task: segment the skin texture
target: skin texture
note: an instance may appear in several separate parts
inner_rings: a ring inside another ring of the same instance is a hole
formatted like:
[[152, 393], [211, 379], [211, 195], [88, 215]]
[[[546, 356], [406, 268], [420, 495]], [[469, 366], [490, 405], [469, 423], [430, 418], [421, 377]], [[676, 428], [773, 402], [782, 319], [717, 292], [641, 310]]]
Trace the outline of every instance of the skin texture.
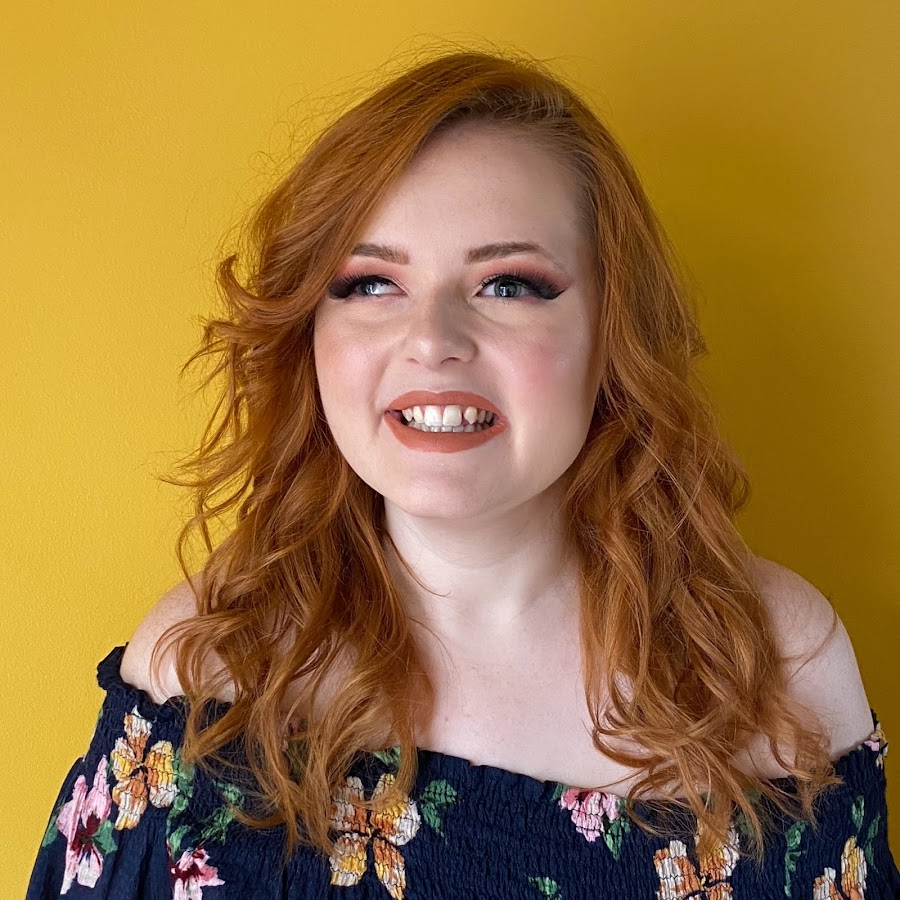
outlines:
[[[438, 708], [434, 721], [424, 726], [417, 744], [474, 761], [572, 785], [607, 785], [607, 789], [624, 795], [640, 775], [597, 754], [584, 727], [587, 715], [577, 674], [562, 667], [556, 673], [535, 664], [528, 651], [550, 658], [569, 629], [562, 623], [544, 637], [534, 634], [531, 649], [523, 642], [508, 648], [500, 648], [493, 673], [471, 669], [460, 661], [460, 676], [453, 680], [437, 667]], [[869, 703], [851, 640], [843, 622], [829, 641], [824, 641], [831, 624], [832, 604], [813, 584], [784, 565], [755, 556], [753, 572], [779, 642], [780, 653], [801, 657], [787, 668], [788, 692], [819, 714], [830, 730], [832, 759], [838, 757], [866, 739], [872, 733]], [[161, 680], [150, 679], [150, 653], [167, 626], [197, 614], [197, 600], [186, 580], [167, 591], [146, 614], [131, 637], [120, 668], [123, 680], [145, 690], [157, 702], [183, 693], [168, 652], [163, 654]], [[738, 767], [773, 779], [787, 774], [770, 753], [766, 736], [759, 735], [733, 759]], [[221, 662], [215, 657], [206, 668], [210, 676]], [[509, 668], [514, 653], [521, 654], [518, 669]], [[234, 700], [232, 689], [222, 692], [221, 699]], [[292, 691], [284, 702], [287, 710], [296, 693]], [[328, 703], [329, 687], [322, 703]]]
[[[599, 301], [592, 283], [591, 246], [578, 227], [578, 198], [574, 179], [548, 152], [520, 134], [482, 124], [469, 124], [439, 135], [426, 146], [361, 229], [360, 241], [401, 247], [409, 257], [408, 265], [352, 256], [341, 271], [389, 279], [357, 290], [346, 301], [325, 296], [317, 309], [314, 348], [322, 402], [333, 437], [354, 471], [385, 498], [387, 528], [405, 558], [433, 593], [426, 592], [397, 567], [394, 572], [407, 597], [410, 612], [451, 641], [465, 637], [467, 652], [496, 659], [497, 642], [544, 629], [577, 603], [556, 516], [564, 474], [584, 444], [598, 387], [591, 365]], [[415, 390], [471, 390], [493, 401], [510, 422], [507, 430], [482, 446], [456, 453], [412, 451], [398, 443], [381, 418], [395, 396]], [[506, 281], [507, 300], [496, 283], [482, 288], [480, 282], [517, 266], [550, 280], [563, 292], [551, 301]], [[467, 249], [502, 240], [540, 243], [559, 263], [530, 252], [466, 265]]]

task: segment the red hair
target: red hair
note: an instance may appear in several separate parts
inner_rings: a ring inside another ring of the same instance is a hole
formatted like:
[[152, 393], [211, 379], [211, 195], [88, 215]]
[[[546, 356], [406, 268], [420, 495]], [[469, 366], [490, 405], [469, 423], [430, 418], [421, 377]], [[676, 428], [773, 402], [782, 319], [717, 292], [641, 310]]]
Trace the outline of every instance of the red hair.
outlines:
[[[749, 496], [749, 477], [720, 436], [711, 404], [692, 367], [706, 349], [679, 264], [631, 163], [608, 129], [580, 96], [542, 63], [518, 54], [463, 51], [439, 56], [400, 73], [327, 126], [253, 213], [245, 250], [246, 276], [238, 279], [235, 252], [220, 261], [216, 277], [227, 311], [205, 323], [202, 345], [185, 364], [213, 355], [218, 363], [205, 384], [224, 374], [221, 396], [197, 450], [181, 466], [189, 477], [162, 479], [191, 489], [196, 511], [178, 534], [177, 557], [198, 598], [198, 614], [166, 631], [176, 643], [176, 673], [191, 704], [182, 752], [185, 763], [210, 761], [226, 743], [240, 736], [264, 805], [258, 818], [238, 809], [237, 818], [252, 827], [286, 826], [287, 854], [304, 841], [330, 855], [329, 804], [359, 750], [382, 748], [385, 735], [401, 749], [399, 771], [387, 803], [411, 791], [416, 773], [411, 674], [424, 672], [398, 592], [390, 579], [384, 555], [383, 499], [351, 470], [330, 435], [318, 395], [312, 348], [312, 323], [317, 304], [358, 237], [358, 227], [432, 134], [463, 122], [484, 122], [525, 132], [568, 164], [581, 189], [583, 226], [597, 250], [596, 276], [601, 305], [597, 338], [604, 369], [585, 446], [566, 474], [565, 537], [580, 562], [580, 609], [585, 688], [597, 751], [646, 773], [629, 794], [629, 816], [655, 834], [630, 806], [646, 792], [675, 783], [702, 825], [701, 854], [725, 839], [734, 808], [744, 810], [759, 855], [768, 819], [750, 798], [758, 791], [794, 817], [814, 819], [813, 800], [824, 787], [837, 783], [821, 724], [788, 695], [775, 637], [750, 571], [752, 558], [733, 521]], [[731, 758], [757, 730], [767, 734], [777, 759], [797, 780], [797, 798], [734, 768]], [[194, 581], [183, 558], [185, 541], [200, 530], [209, 555]], [[235, 699], [221, 718], [205, 728], [200, 709], [229, 683]], [[310, 714], [346, 650], [352, 663], [321, 715]], [[235, 509], [236, 525], [213, 550], [210, 519]], [[206, 677], [201, 663], [213, 651], [226, 665], [217, 677]], [[302, 678], [303, 691], [288, 716], [284, 711], [286, 690]], [[606, 744], [606, 736], [642, 746], [639, 757]], [[604, 686], [611, 702], [604, 721], [598, 712]], [[776, 750], [784, 742], [796, 749], [792, 764]], [[426, 704], [434, 702], [428, 679], [420, 679]], [[707, 804], [695, 785], [707, 784], [712, 803]]]

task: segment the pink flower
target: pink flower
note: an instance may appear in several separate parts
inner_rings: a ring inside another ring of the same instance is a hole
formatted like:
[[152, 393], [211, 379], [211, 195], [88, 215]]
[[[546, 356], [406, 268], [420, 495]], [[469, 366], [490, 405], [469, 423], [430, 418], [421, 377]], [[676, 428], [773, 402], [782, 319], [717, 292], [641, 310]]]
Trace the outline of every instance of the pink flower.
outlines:
[[605, 822], [611, 822], [619, 817], [618, 804], [620, 798], [616, 795], [595, 790], [582, 790], [571, 788], [563, 792], [559, 800], [561, 808], [572, 810], [571, 818], [577, 830], [591, 843], [605, 831]]
[[884, 764], [884, 758], [887, 754], [888, 746], [884, 732], [879, 722], [867, 740], [862, 742], [877, 754], [876, 761], [877, 766], [883, 768]]
[[73, 797], [61, 809], [55, 826], [67, 839], [64, 876], [60, 894], [66, 894], [74, 881], [86, 887], [94, 887], [102, 872], [104, 855], [112, 848], [97, 833], [110, 814], [111, 800], [107, 779], [107, 758], [105, 754], [99, 761], [94, 777], [92, 788], [88, 793], [85, 776], [80, 773], [73, 786]]
[[204, 848], [197, 849], [185, 851], [181, 856], [177, 864], [173, 863], [170, 855], [170, 872], [173, 888], [173, 900], [202, 900], [202, 887], [222, 885], [226, 882], [217, 877], [217, 868], [207, 865], [208, 855]]

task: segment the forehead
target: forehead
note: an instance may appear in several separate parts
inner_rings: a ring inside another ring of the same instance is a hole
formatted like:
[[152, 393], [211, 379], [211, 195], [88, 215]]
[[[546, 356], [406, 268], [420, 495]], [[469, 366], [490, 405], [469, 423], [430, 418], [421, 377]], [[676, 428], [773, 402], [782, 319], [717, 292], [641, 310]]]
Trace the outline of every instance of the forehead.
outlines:
[[573, 264], [586, 243], [579, 222], [580, 195], [577, 180], [558, 158], [533, 138], [509, 127], [467, 122], [433, 136], [393, 184], [365, 224], [360, 239], [407, 245], [415, 259], [415, 247], [428, 248], [439, 242], [442, 248], [467, 247], [490, 242], [509, 240], [534, 241], [547, 247], [556, 257]]

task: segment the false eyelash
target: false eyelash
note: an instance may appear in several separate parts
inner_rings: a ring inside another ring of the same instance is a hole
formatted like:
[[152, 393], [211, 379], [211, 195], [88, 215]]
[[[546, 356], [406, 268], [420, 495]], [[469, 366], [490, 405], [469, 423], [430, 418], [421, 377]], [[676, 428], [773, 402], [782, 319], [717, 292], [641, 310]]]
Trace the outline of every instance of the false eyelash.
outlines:
[[[508, 271], [489, 277], [481, 282], [482, 289], [491, 283], [504, 279], [513, 280], [523, 284], [544, 300], [553, 300], [563, 292], [548, 280], [539, 276], [530, 275], [516, 268], [512, 268]], [[496, 299], [512, 301], [520, 300], [524, 298], [509, 298], [497, 297]]]
[[337, 279], [330, 284], [328, 290], [331, 295], [339, 299], [345, 299], [349, 296], [350, 292], [360, 284], [368, 282], [390, 283], [388, 279], [378, 276], [373, 275], [361, 276], [347, 275]]
[[[548, 301], [556, 298], [563, 291], [554, 284], [546, 279], [527, 274], [520, 270], [514, 268], [484, 279], [480, 284], [481, 289], [496, 281], [506, 279], [519, 282], [532, 291], [539, 297]], [[377, 275], [355, 276], [351, 274], [337, 279], [329, 286], [329, 294], [338, 299], [346, 299], [357, 286], [365, 282], [375, 282], [385, 284], [391, 283], [389, 279]], [[491, 298], [509, 302], [517, 302], [528, 298], [514, 297], [507, 298], [499, 297]]]

